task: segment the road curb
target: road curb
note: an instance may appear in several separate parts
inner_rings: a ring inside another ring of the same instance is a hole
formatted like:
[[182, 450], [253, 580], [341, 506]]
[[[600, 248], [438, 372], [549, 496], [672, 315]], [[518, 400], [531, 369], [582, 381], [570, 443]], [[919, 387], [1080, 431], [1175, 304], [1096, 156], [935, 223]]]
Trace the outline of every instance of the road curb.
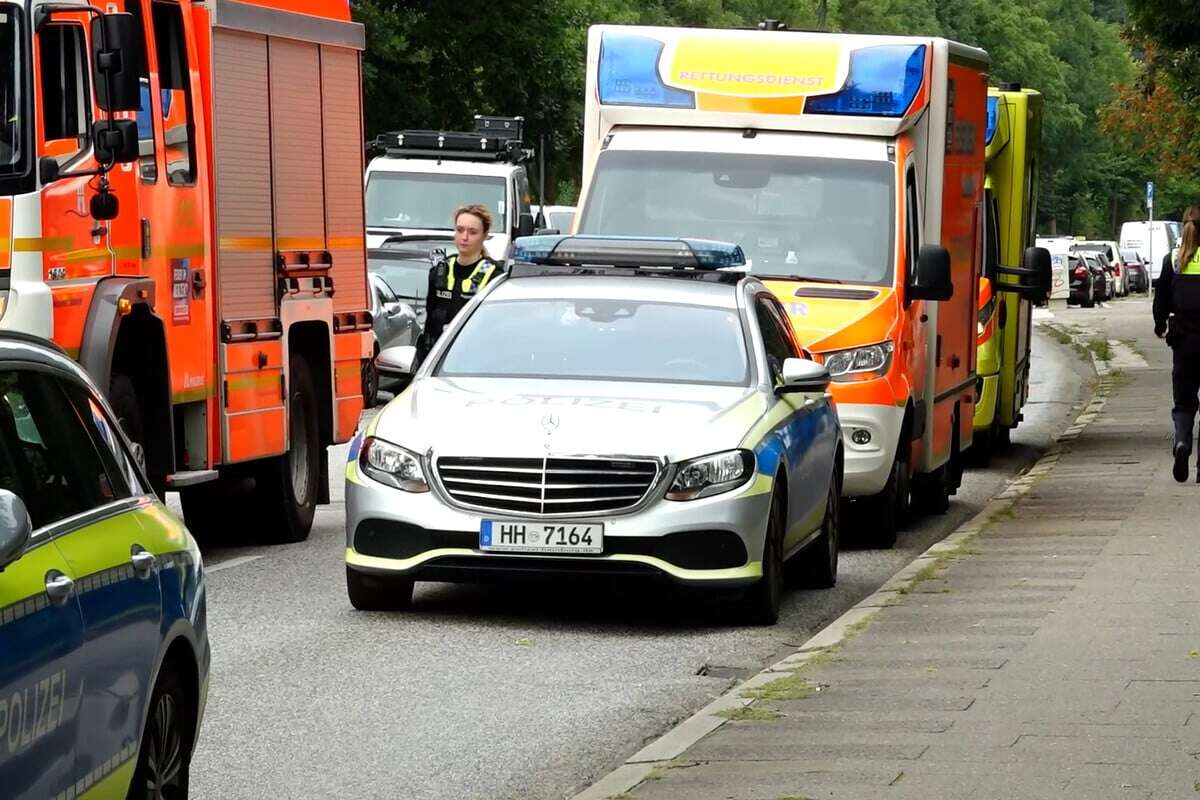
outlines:
[[1102, 379], [1091, 400], [1074, 422], [1057, 436], [1053, 445], [1030, 467], [1014, 477], [976, 514], [891, 577], [874, 592], [852, 607], [809, 639], [794, 652], [733, 687], [627, 759], [624, 763], [572, 797], [571, 800], [606, 800], [624, 795], [643, 782], [657, 770], [668, 767], [694, 744], [727, 723], [721, 712], [750, 705], [754, 700], [743, 696], [744, 692], [775, 680], [780, 674], [797, 670], [815, 658], [832, 650], [859, 631], [877, 614], [924, 579], [926, 571], [962, 550], [966, 544], [981, 533], [994, 517], [1007, 511], [1057, 465], [1063, 449], [1078, 437], [1101, 413], [1113, 386], [1108, 365], [1092, 355], [1092, 365]]

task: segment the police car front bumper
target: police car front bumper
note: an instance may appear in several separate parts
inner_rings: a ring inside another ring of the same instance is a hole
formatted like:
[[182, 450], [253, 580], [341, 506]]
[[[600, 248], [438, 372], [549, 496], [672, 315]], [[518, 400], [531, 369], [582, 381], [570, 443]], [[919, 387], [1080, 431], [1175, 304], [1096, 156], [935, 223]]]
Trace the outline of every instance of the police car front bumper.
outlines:
[[714, 587], [736, 587], [752, 584], [762, 577], [761, 559], [773, 486], [772, 478], [756, 474], [745, 486], [727, 493], [690, 501], [665, 500], [666, 481], [659, 481], [648, 499], [630, 513], [572, 518], [554, 517], [555, 524], [603, 523], [603, 553], [591, 555], [494, 552], [480, 549], [480, 534], [483, 521], [512, 519], [512, 515], [474, 512], [450, 504], [436, 488], [419, 494], [402, 491], [371, 480], [353, 461], [348, 465], [346, 486], [347, 540], [345, 559], [349, 568], [363, 573], [448, 582], [475, 582], [494, 578], [590, 574], [664, 579], [678, 584]]

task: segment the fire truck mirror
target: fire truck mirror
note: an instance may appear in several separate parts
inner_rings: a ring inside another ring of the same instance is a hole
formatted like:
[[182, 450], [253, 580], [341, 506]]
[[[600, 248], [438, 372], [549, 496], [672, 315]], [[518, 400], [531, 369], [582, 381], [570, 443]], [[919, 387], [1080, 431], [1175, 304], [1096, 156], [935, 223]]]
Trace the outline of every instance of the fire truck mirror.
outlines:
[[137, 123], [135, 120], [120, 119], [96, 121], [93, 126], [93, 138], [97, 160], [103, 164], [133, 163], [140, 158]]
[[138, 111], [140, 107], [140, 89], [137, 71], [138, 23], [135, 17], [128, 13], [108, 13], [93, 17], [91, 31], [97, 104], [108, 113]]
[[61, 168], [57, 159], [52, 156], [44, 156], [38, 162], [40, 182], [43, 186], [51, 184], [58, 180], [61, 174]]

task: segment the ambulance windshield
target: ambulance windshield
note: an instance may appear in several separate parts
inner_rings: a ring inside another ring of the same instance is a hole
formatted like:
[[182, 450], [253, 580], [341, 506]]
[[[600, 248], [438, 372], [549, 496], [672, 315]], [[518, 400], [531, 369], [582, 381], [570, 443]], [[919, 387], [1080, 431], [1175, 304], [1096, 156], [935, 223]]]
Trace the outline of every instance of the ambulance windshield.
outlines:
[[893, 270], [894, 168], [889, 162], [768, 155], [610, 150], [599, 155], [590, 192], [580, 218], [578, 233], [614, 235], [693, 237], [726, 241], [742, 245], [752, 273], [836, 282], [891, 285]]
[[0, 156], [0, 177], [23, 173], [27, 155], [24, 151], [22, 137], [21, 89], [20, 68], [23, 61], [23, 45], [21, 31], [21, 13], [18, 7], [5, 3], [0, 3], [0, 83]]
[[369, 176], [366, 191], [366, 225], [371, 228], [445, 230], [454, 230], [454, 210], [465, 205], [481, 204], [488, 208], [493, 217], [493, 231], [503, 232], [506, 206], [505, 179], [501, 177], [407, 172], [376, 171]]

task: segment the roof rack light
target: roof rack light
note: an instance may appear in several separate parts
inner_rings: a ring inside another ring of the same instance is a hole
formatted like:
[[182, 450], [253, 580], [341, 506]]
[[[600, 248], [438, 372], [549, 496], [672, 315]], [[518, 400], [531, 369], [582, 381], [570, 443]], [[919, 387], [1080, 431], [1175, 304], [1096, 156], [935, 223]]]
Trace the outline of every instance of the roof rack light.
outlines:
[[550, 235], [518, 238], [514, 244], [513, 262], [542, 265], [631, 267], [645, 269], [667, 269], [718, 270], [744, 266], [746, 262], [743, 250], [739, 245], [710, 240], [673, 238], [578, 235]]
[[368, 143], [368, 151], [371, 156], [385, 155], [395, 157], [437, 158], [448, 160], [502, 161], [516, 164], [532, 158], [534, 150], [525, 147], [522, 139], [524, 131], [524, 118], [475, 115], [475, 131], [420, 130], [416, 129], [384, 132]]

